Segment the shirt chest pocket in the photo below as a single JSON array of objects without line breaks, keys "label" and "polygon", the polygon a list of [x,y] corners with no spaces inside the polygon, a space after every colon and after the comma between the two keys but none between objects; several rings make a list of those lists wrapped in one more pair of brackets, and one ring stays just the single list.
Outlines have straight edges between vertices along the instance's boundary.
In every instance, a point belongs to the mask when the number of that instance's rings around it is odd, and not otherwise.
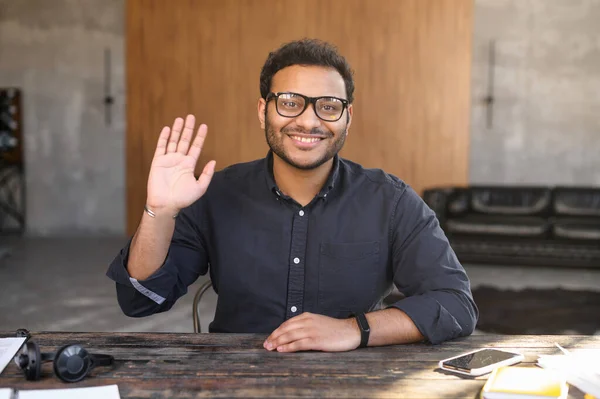
[{"label": "shirt chest pocket", "polygon": [[380,270],[380,245],[378,240],[371,242],[341,243],[324,243],[320,244],[319,265],[319,283],[318,298],[319,308],[327,313],[327,311],[350,312],[367,311],[378,299],[378,291],[380,280],[385,271]]}]

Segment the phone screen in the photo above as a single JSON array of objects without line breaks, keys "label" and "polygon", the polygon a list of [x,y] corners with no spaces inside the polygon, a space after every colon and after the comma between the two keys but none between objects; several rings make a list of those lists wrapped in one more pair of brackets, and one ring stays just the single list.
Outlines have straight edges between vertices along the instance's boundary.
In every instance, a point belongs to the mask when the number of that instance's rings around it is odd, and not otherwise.
[{"label": "phone screen", "polygon": [[486,349],[449,360],[442,364],[446,367],[461,370],[469,371],[469,370],[481,368],[512,358],[516,355],[502,351],[491,349]]}]

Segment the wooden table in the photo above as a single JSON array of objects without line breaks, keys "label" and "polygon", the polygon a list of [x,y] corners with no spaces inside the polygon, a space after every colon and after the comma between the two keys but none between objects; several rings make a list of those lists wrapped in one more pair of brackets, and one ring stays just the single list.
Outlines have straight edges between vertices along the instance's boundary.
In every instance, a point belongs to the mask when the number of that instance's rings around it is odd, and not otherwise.
[{"label": "wooden table", "polygon": [[[36,382],[27,382],[13,361],[0,376],[0,387],[27,389],[60,388],[117,384],[122,398],[288,397],[427,398],[477,398],[487,376],[475,378],[463,378],[437,369],[437,362],[442,359],[481,347],[493,347],[519,351],[526,356],[522,366],[533,366],[540,354],[558,354],[555,342],[568,349],[585,348],[600,348],[600,336],[512,336],[476,335],[434,346],[423,344],[368,348],[342,353],[309,352],[284,354],[269,352],[261,347],[266,335],[232,334],[64,333],[32,333],[32,339],[39,343],[43,352],[53,351],[63,344],[76,343],[84,345],[90,352],[112,354],[116,360],[112,367],[96,368],[88,378],[76,384],[64,384],[53,375],[51,362],[43,366],[44,378]],[[569,398],[583,398],[583,393],[571,386]],[[0,336],[12,336],[12,333],[0,333]]]}]

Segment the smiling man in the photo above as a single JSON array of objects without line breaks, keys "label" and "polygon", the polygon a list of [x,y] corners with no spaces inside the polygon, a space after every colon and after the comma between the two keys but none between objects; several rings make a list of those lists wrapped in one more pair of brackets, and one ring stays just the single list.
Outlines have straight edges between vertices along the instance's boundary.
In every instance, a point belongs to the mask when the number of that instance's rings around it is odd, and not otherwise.
[{"label": "smiling man", "polygon": [[[284,352],[305,350],[346,351],[360,347],[408,343],[422,341],[436,343],[472,333],[478,316],[466,274],[453,252],[432,211],[410,187],[396,177],[378,169],[368,169],[338,156],[352,124],[354,82],[350,66],[332,45],[316,40],[302,40],[289,43],[269,54],[261,72],[258,117],[270,149],[265,159],[230,166],[214,174],[215,161],[208,162],[198,180],[193,174],[208,128],[201,124],[194,138],[195,117],[177,118],[172,127],[162,128],[149,175],[146,207],[136,234],[110,265],[107,275],[116,282],[118,302],[126,315],[138,317],[169,310],[199,276],[209,273],[219,300],[210,332],[267,333],[264,348]],[[384,308],[382,302],[395,285],[405,298]]]}]

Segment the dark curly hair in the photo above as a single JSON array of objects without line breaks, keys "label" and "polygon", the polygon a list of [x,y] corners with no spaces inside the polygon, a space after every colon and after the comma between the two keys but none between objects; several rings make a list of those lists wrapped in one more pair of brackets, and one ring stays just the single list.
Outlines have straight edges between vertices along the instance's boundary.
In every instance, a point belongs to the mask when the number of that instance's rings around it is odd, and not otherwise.
[{"label": "dark curly hair", "polygon": [[301,39],[284,44],[278,49],[270,53],[261,71],[260,78],[260,91],[262,98],[266,98],[270,90],[273,76],[280,70],[286,67],[294,65],[315,66],[331,67],[337,70],[344,80],[345,84],[347,100],[352,104],[354,89],[353,72],[345,58],[337,52],[337,48],[333,45],[317,39]]}]

